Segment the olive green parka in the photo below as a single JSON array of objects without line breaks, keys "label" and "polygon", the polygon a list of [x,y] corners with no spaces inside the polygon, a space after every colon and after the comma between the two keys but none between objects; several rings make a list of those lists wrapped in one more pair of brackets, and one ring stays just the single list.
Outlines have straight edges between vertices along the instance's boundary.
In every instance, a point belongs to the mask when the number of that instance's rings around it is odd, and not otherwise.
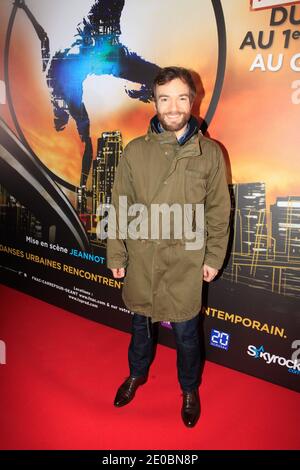
[{"label": "olive green parka", "polygon": [[[219,270],[222,266],[227,249],[229,228],[230,200],[222,152],[217,143],[203,136],[200,131],[181,146],[178,142],[174,132],[155,133],[150,126],[147,135],[135,139],[127,145],[118,165],[112,195],[112,203],[115,210],[117,227],[120,231],[118,216],[120,208],[119,203],[119,196],[127,196],[128,207],[132,204],[139,203],[145,207],[146,221],[151,226],[151,204],[178,204],[182,207],[186,204],[204,204],[203,246],[196,249],[187,249],[186,238],[176,239],[171,229],[171,239],[164,239],[160,230],[157,238],[143,236],[133,240],[129,233],[126,239],[107,237],[107,268],[127,268],[122,295],[125,305],[132,311],[150,317],[152,322],[163,321],[181,322],[192,318],[200,311],[204,263]],[[109,229],[114,225],[109,218]],[[129,217],[128,223],[133,219]]]}]

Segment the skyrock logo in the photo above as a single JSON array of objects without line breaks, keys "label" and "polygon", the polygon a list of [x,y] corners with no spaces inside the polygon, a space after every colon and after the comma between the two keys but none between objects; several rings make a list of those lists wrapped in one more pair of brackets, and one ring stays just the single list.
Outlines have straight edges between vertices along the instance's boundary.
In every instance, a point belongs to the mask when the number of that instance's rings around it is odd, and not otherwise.
[{"label": "skyrock logo", "polygon": [[288,372],[295,374],[300,375],[300,363],[297,359],[291,360],[293,359],[287,359],[283,357],[267,352],[265,350],[263,345],[258,348],[252,344],[248,346],[247,354],[257,359],[263,359],[268,365],[272,364],[276,364],[288,368]]}]

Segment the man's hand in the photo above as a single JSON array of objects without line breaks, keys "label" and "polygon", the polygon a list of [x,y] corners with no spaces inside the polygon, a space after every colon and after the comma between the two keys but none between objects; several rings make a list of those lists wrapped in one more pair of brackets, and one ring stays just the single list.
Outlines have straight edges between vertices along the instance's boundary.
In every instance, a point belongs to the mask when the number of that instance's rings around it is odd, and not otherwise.
[{"label": "man's hand", "polygon": [[123,278],[125,275],[125,268],[118,268],[114,269],[111,269],[114,278]]},{"label": "man's hand", "polygon": [[209,282],[213,280],[216,276],[218,272],[218,270],[209,266],[205,264],[204,263],[203,270],[203,279],[207,282]]}]

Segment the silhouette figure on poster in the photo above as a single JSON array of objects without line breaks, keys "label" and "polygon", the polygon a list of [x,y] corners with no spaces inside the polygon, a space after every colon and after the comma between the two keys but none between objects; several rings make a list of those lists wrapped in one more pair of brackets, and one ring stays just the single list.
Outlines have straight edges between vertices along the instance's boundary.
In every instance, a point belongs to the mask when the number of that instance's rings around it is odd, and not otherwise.
[{"label": "silhouette figure on poster", "polygon": [[69,120],[70,116],[75,120],[78,133],[84,145],[80,186],[84,190],[90,170],[93,157],[93,151],[90,133],[90,120],[83,99],[83,82],[90,75],[110,75],[130,81],[141,85],[139,90],[125,90],[129,97],[147,103],[151,98],[151,85],[160,68],[155,64],[147,61],[134,52],[130,51],[120,40],[121,31],[120,20],[125,0],[96,0],[92,6],[87,16],[77,26],[77,32],[70,47],[57,51],[51,58],[48,35],[36,19],[24,0],[16,0],[15,4],[24,10],[32,24],[41,42],[42,68],[45,73],[53,107],[55,128],[58,132],[64,130]]}]

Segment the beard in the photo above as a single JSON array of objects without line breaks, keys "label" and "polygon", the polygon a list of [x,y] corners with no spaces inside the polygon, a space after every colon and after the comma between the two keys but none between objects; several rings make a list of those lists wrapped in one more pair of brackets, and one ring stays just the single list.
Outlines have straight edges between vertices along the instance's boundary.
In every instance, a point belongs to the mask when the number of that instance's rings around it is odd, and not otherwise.
[{"label": "beard", "polygon": [[170,118],[168,114],[162,114],[158,112],[157,116],[163,128],[167,131],[171,131],[175,132],[179,131],[185,127],[189,120],[192,114],[188,113],[177,113],[176,116]]}]

